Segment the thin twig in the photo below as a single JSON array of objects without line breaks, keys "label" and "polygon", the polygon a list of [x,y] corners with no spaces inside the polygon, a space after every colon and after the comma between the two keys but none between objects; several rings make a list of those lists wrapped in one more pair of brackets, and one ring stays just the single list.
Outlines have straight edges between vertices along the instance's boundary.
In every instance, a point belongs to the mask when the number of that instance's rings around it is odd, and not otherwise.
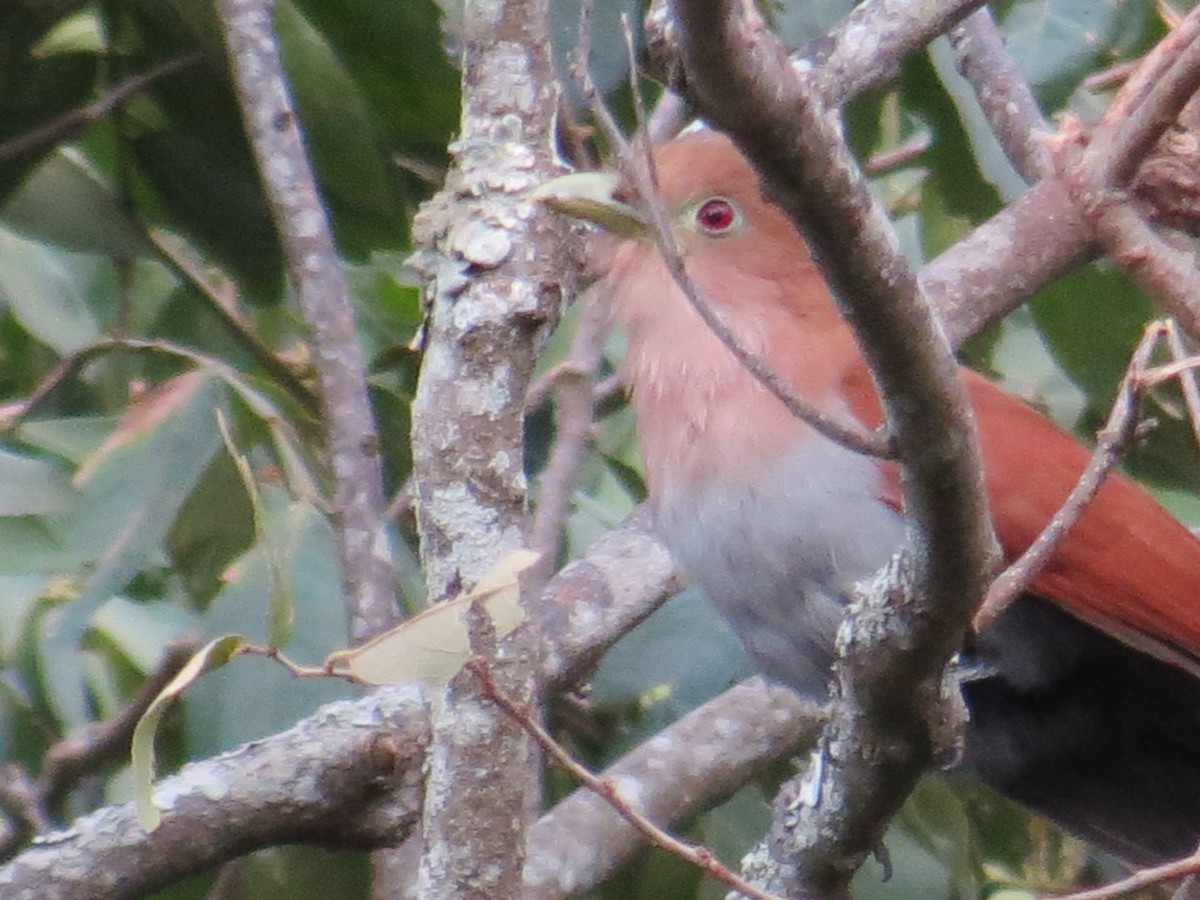
[{"label": "thin twig", "polygon": [[222,296],[222,292],[200,262],[190,257],[184,248],[176,245],[170,238],[157,228],[147,227],[144,232],[170,268],[195,289],[204,305],[217,319],[238,345],[249,352],[256,362],[292,396],[306,413],[316,416],[320,410],[319,400],[292,368],[258,337],[237,313],[233,303]]},{"label": "thin twig", "polygon": [[987,626],[1017,598],[1050,560],[1097,493],[1110,470],[1119,462],[1135,429],[1138,406],[1145,386],[1142,379],[1152,354],[1166,330],[1165,323],[1156,321],[1148,325],[1132,356],[1105,425],[1101,430],[1090,460],[1060,508],[1026,551],[994,580],[973,620],[973,626],[977,632]]},{"label": "thin twig", "polygon": [[1093,133],[1091,143],[1084,155],[1083,166],[1089,183],[1098,188],[1123,187],[1133,177],[1142,161],[1200,86],[1200,9],[1195,9],[1146,56],[1122,87]]},{"label": "thin twig", "polygon": [[653,142],[664,141],[676,135],[688,121],[688,112],[686,104],[680,96],[669,90],[664,89],[644,125],[646,133]]},{"label": "thin twig", "polygon": [[523,704],[515,703],[500,692],[494,682],[486,660],[476,656],[465,665],[480,681],[483,696],[499,707],[525,730],[554,762],[607,802],[624,819],[654,845],[675,855],[751,900],[785,900],[780,897],[760,890],[747,882],[719,861],[709,849],[683,842],[658,827],[635,810],[624,800],[611,782],[595,775],[578,763],[532,716]]},{"label": "thin twig", "polygon": [[1185,858],[1160,865],[1143,868],[1125,878],[1101,887],[1067,894],[1056,895],[1054,900],[1108,900],[1134,893],[1161,883],[1200,872],[1200,851]]},{"label": "thin twig", "polygon": [[232,372],[232,367],[220,360],[207,356],[199,351],[167,340],[126,337],[104,337],[85,345],[60,360],[40,382],[25,400],[5,405],[0,412],[0,436],[10,433],[46,402],[53,393],[94,357],[110,351],[148,352],[177,357],[197,365],[206,365]]},{"label": "thin twig", "polygon": [[25,133],[0,143],[0,165],[32,152],[81,135],[93,123],[101,119],[122,103],[152,86],[157,81],[198,63],[201,59],[201,55],[194,54],[165,61],[144,72],[130,76],[120,81],[98,100],[68,112]]},{"label": "thin twig", "polygon": [[875,153],[863,162],[863,172],[870,176],[882,176],[910,165],[921,157],[932,145],[932,137],[927,133],[919,133],[892,148]]},{"label": "thin twig", "polygon": [[47,401],[52,394],[94,357],[113,350],[124,350],[136,352],[155,352],[192,359],[197,355],[195,351],[168,341],[133,338],[106,337],[99,339],[81,347],[59,361],[42,379],[26,399],[6,405],[0,418],[0,436],[9,433],[15,429]]},{"label": "thin twig", "polygon": [[1200,86],[1200,8],[1193,9],[1146,57],[1122,87],[1078,159],[1067,158],[1077,149],[1069,137],[1058,144],[1059,163],[1072,187],[1079,207],[1093,226],[1095,236],[1109,255],[1129,272],[1148,293],[1160,302],[1191,336],[1200,335],[1200,280],[1197,276],[1195,251],[1169,243],[1147,223],[1127,198],[1125,189],[1143,160]]},{"label": "thin twig", "polygon": [[543,584],[555,569],[564,526],[572,507],[572,499],[580,471],[586,458],[593,432],[594,388],[595,374],[601,362],[603,343],[608,330],[608,316],[602,305],[591,300],[584,303],[567,356],[566,368],[556,382],[555,397],[555,439],[540,477],[537,507],[531,531],[530,547],[541,555],[530,576],[534,585]]},{"label": "thin twig", "polygon": [[1178,372],[1179,382],[1192,431],[1198,449],[1200,449],[1200,388],[1197,384],[1195,368],[1200,361],[1198,357],[1190,356],[1174,319],[1166,321],[1166,337],[1168,348],[1177,366],[1188,365]]},{"label": "thin twig", "polygon": [[317,666],[312,666],[296,663],[276,648],[262,645],[244,644],[236,648],[237,655],[261,657],[275,662],[285,669],[291,677],[299,679],[318,678],[336,678],[359,687],[370,687],[371,685],[356,676],[347,669],[337,667],[332,660]]}]

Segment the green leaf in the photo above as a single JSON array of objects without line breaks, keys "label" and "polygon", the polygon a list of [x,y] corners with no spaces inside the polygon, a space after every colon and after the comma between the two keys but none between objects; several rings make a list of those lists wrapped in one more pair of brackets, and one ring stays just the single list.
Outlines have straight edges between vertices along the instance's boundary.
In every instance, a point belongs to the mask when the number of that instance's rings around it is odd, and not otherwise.
[{"label": "green leaf", "polygon": [[86,9],[62,19],[33,47],[32,54],[36,57],[45,57],[63,53],[82,51],[98,53],[106,49],[103,27],[95,10]]},{"label": "green leaf", "polygon": [[[139,400],[101,447],[86,459],[74,478],[79,492],[75,502],[62,512],[46,520],[62,534],[69,549],[91,562],[78,597],[68,604],[46,638],[43,650],[47,659],[60,661],[72,658],[96,611],[110,598],[119,593],[147,563],[163,558],[164,541],[175,515],[219,446],[211,411],[224,398],[221,382],[196,371],[176,378]],[[72,725],[87,719],[84,699],[67,678],[56,683],[50,699],[59,716]]]},{"label": "green leaf", "polygon": [[[354,689],[339,679],[296,679],[278,665],[252,658],[203,681],[189,694],[186,724],[189,750],[198,756],[208,755],[288,727],[319,704],[349,695]],[[296,623],[287,651],[290,657],[301,661],[318,661],[346,642],[347,617],[344,604],[340,602],[342,583],[334,534],[326,517],[308,502],[290,500],[281,488],[263,485],[263,498],[267,513],[267,528],[277,546],[284,547],[283,560],[293,566],[288,576],[294,588]],[[204,634],[261,633],[270,585],[260,547],[251,548],[224,571],[224,587],[213,600],[203,621]],[[263,704],[262,697],[271,697],[271,703]]]},{"label": "green leaf", "polygon": [[458,126],[459,96],[459,76],[450,64],[444,45],[439,7],[433,2],[380,3],[376,0],[295,0],[298,7],[334,49],[349,70],[399,153],[428,161],[443,160],[450,133]]},{"label": "green leaf", "polygon": [[359,257],[372,249],[402,241],[407,227],[403,206],[398,202],[395,170],[380,139],[381,132],[352,77],[321,34],[288,2],[277,6],[276,27],[289,82],[304,131],[307,151],[320,180],[322,195],[335,222],[340,246]]},{"label": "green leaf", "polygon": [[16,575],[12,576],[0,576],[0,663],[6,666],[11,665],[25,637],[31,616],[47,585],[48,579],[45,575]]},{"label": "green leaf", "polygon": [[[1140,338],[1144,324],[1153,316],[1154,308],[1129,278],[1109,263],[1096,263],[1071,273],[1042,289],[1030,304],[1034,319],[1048,345],[1067,373],[1085,390],[1096,409],[1107,409],[1125,370],[1129,356]],[[1084,326],[1089,323],[1103,323],[1103,327]]]},{"label": "green leaf", "polygon": [[285,568],[278,549],[267,532],[265,519],[266,514],[249,460],[237,450],[224,415],[218,410],[216,416],[219,429],[226,451],[235,464],[251,506],[256,541],[265,564],[269,583],[269,595],[267,611],[267,646],[273,649],[281,649],[288,643],[294,621],[294,605],[289,575],[291,570]]},{"label": "green leaf", "polygon": [[920,159],[929,172],[923,190],[935,190],[940,194],[942,206],[947,215],[959,217],[977,223],[991,216],[999,209],[1000,199],[994,188],[982,178],[967,134],[957,108],[938,75],[927,54],[916,54],[905,62],[902,69],[902,101],[910,113],[917,115],[930,128],[932,143]]},{"label": "green leaf", "polygon": [[37,242],[21,238],[9,229],[0,228],[0,302],[7,304],[15,317],[34,336],[64,356],[97,339],[100,333],[98,325],[87,303],[78,266],[70,266],[68,255]]},{"label": "green leaf", "polygon": [[[0,142],[27,134],[91,100],[100,58],[92,52],[59,53],[41,58],[30,55],[31,48],[12,46],[28,36],[14,33],[22,26],[28,27],[30,7],[22,7],[25,16],[18,16],[15,23],[1,12],[0,37],[0,78],[4,82],[0,95]],[[52,143],[37,143],[15,159],[8,159],[0,169],[0,203],[16,188],[30,168],[54,148]]]},{"label": "green leaf", "polygon": [[44,515],[61,511],[74,495],[68,478],[60,468],[46,461],[30,458],[0,448],[0,516],[8,517],[15,516]]},{"label": "green leaf", "polygon": [[67,249],[121,257],[143,256],[154,250],[138,226],[131,222],[113,192],[82,153],[72,147],[61,147],[44,159],[11,196],[0,211],[0,217],[11,227],[27,236],[54,243]]},{"label": "green leaf", "polygon": [[161,821],[161,813],[153,798],[153,783],[155,775],[154,741],[159,721],[169,705],[198,678],[204,674],[224,666],[238,649],[247,643],[240,635],[226,635],[210,642],[196,654],[158,695],[150,705],[135,727],[131,747],[131,763],[136,779],[136,805],[139,824],[147,832],[154,830]]},{"label": "green leaf", "polygon": [[195,617],[176,604],[166,602],[142,603],[119,596],[110,599],[97,611],[92,621],[92,630],[104,637],[141,673],[150,673],[158,663],[164,647],[173,640],[196,629],[197,622]]},{"label": "green leaf", "polygon": [[1058,109],[1078,82],[1095,67],[1111,64],[1124,50],[1138,44],[1153,13],[1150,5],[1122,2],[1118,0],[1025,0],[1010,5],[1000,21],[1007,38],[1007,49],[1025,76],[1037,90],[1044,109],[1051,111]]},{"label": "green leaf", "polygon": [[119,418],[114,416],[94,416],[80,415],[75,417],[38,419],[25,422],[17,429],[17,434],[24,443],[78,464],[98,448],[119,423]]}]

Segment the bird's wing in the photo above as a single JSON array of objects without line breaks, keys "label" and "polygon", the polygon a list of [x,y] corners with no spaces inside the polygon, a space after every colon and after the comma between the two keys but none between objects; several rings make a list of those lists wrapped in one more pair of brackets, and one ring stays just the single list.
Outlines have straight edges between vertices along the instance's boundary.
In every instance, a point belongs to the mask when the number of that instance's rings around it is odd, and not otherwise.
[{"label": "bird's wing", "polygon": [[[1118,474],[1111,474],[1046,566],[1032,580],[1029,591],[1051,601],[1081,619],[1129,645],[1200,674],[1200,541],[1156,502],[1145,490]],[[987,493],[997,537],[1009,563],[1026,550],[1058,510],[1089,461],[1089,452],[1055,424],[978,374],[961,370],[975,413],[984,460]],[[848,373],[845,384],[853,412],[867,424],[877,424],[882,416],[865,366]],[[899,509],[901,504],[897,467],[890,465],[883,500]]]}]

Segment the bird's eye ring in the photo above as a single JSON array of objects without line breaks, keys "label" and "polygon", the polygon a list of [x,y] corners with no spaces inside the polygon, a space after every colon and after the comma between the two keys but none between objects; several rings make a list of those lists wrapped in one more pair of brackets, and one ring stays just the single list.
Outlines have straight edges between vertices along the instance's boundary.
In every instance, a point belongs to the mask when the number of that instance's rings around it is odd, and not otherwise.
[{"label": "bird's eye ring", "polygon": [[701,203],[696,209],[695,220],[698,227],[704,233],[715,236],[727,233],[738,224],[740,218],[736,207],[728,200],[722,197],[713,197]]}]

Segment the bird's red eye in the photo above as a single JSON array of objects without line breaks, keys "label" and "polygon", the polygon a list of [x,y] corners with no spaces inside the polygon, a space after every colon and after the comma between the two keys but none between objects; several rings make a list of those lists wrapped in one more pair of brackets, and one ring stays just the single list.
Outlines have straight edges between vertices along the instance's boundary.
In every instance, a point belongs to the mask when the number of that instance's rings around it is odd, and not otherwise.
[{"label": "bird's red eye", "polygon": [[717,197],[704,201],[696,211],[696,222],[700,229],[707,233],[717,235],[725,233],[734,226],[738,218],[737,211],[731,202],[723,198]]}]

